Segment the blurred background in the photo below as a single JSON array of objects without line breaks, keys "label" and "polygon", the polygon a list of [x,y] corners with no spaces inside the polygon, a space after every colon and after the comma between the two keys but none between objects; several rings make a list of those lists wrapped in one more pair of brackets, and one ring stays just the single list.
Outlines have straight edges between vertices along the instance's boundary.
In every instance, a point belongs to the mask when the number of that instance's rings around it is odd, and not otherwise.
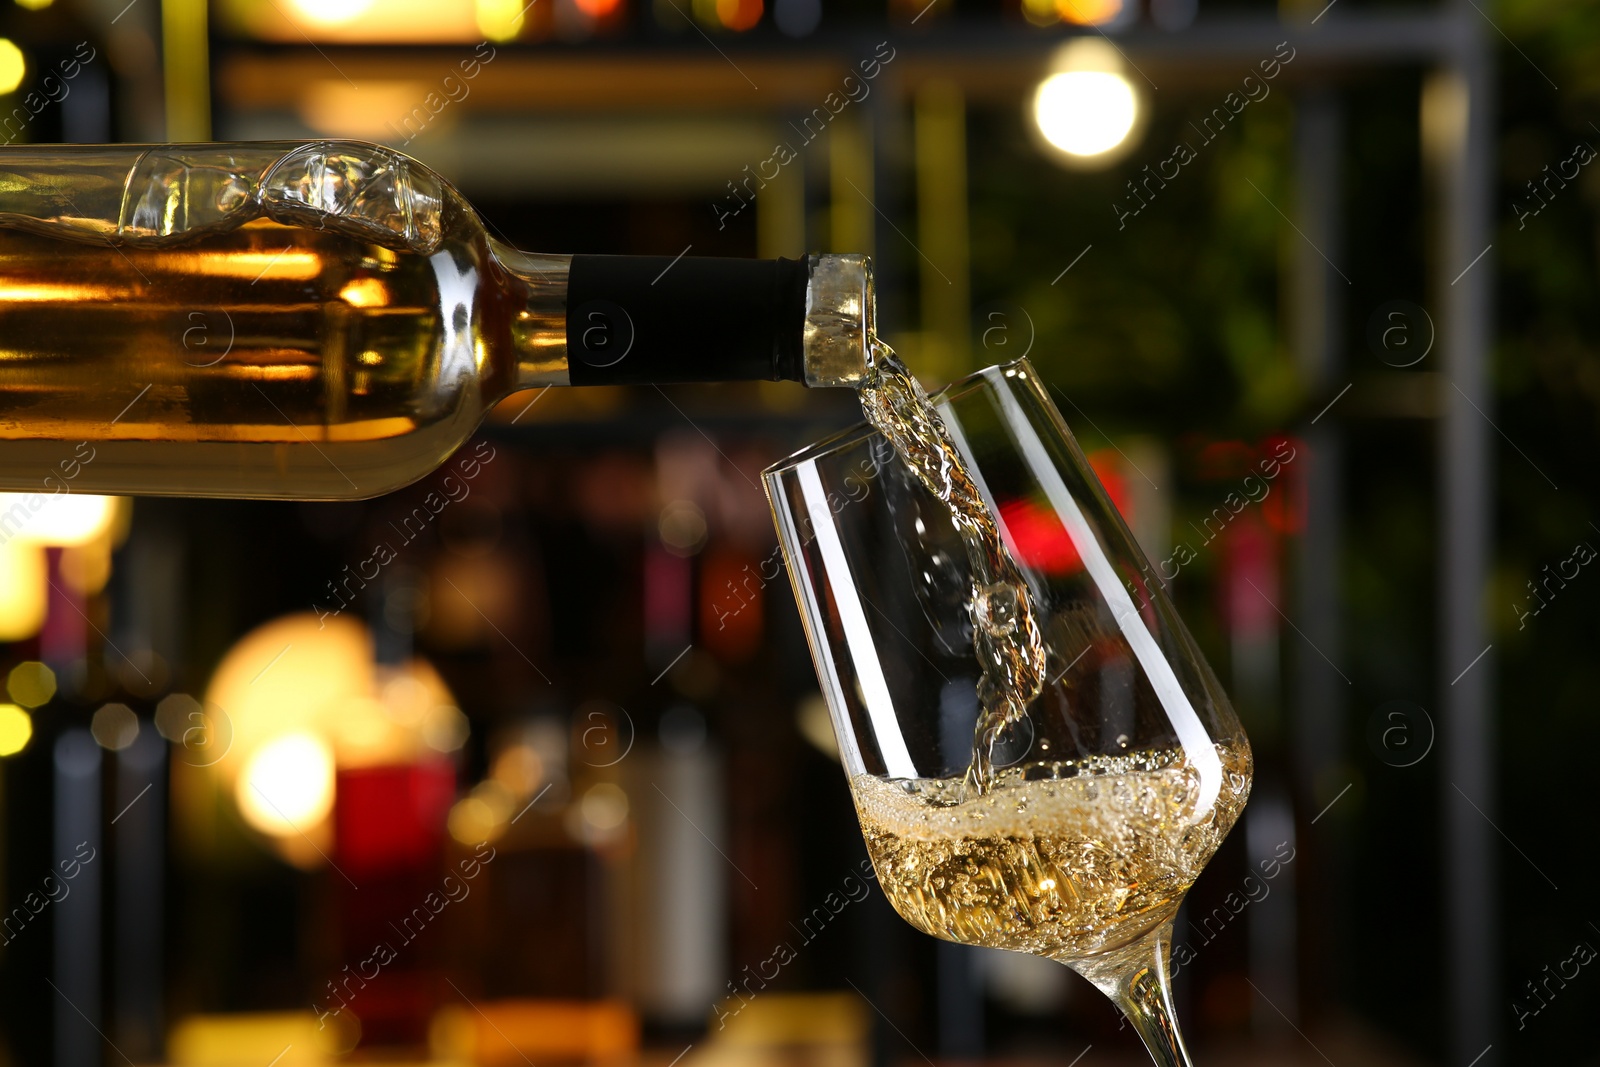
[{"label": "blurred background", "polygon": [[[1551,0],[1281,0],[0,0],[0,138],[9,143],[365,137],[408,152],[453,179],[505,240],[534,251],[761,256],[871,252],[887,336],[930,385],[1025,354],[1038,368],[1245,718],[1259,766],[1250,810],[1191,895],[1177,930],[1179,1011],[1202,1064],[1600,1064],[1587,1032],[1600,996],[1585,762],[1595,743],[1599,377],[1594,338],[1600,6]],[[0,1064],[302,1065],[341,1062],[849,1067],[986,1062],[1081,1067],[1148,1062],[1105,998],[1055,964],[936,943],[901,924],[873,886],[758,480],[762,466],[860,416],[852,398],[766,384],[514,395],[447,467],[405,491],[365,503],[297,505],[69,497],[0,544],[0,903]]]}]

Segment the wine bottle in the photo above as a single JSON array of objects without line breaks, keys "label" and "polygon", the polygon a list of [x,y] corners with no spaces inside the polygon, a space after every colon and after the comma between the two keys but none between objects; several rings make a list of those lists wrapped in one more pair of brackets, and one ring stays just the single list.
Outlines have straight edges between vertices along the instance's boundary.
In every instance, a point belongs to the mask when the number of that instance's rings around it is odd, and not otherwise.
[{"label": "wine bottle", "polygon": [[496,240],[467,201],[434,171],[388,148],[353,140],[144,146],[31,146],[0,149],[0,490],[354,500],[392,491],[431,472],[470,436],[490,408],[514,391],[547,386],[790,379],[811,386],[852,385],[866,374],[873,309],[869,260],[862,256],[814,255],[802,260],[528,254]]}]

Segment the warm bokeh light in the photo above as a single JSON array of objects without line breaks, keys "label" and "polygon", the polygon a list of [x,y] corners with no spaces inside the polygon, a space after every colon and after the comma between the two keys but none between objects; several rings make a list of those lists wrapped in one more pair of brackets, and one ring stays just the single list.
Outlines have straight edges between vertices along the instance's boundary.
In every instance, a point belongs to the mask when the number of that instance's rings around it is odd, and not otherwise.
[{"label": "warm bokeh light", "polygon": [[373,5],[373,0],[290,0],[290,5],[298,15],[313,23],[326,26],[337,26],[350,22],[364,14]]},{"label": "warm bokeh light", "polygon": [[91,596],[102,591],[111,577],[113,558],[113,538],[108,532],[83,544],[65,548],[61,554],[60,573],[66,586],[84,596]]},{"label": "warm bokeh light", "polygon": [[407,764],[432,753],[459,750],[470,732],[465,717],[454,705],[452,696],[435,669],[425,661],[414,660],[400,666],[382,668],[375,684],[375,695],[361,697],[340,705],[322,724],[322,730],[332,743],[340,768]]},{"label": "warm bokeh light", "polygon": [[[80,546],[99,538],[110,530],[116,517],[116,498],[91,494],[69,493],[40,494],[28,493],[0,493],[0,516],[4,521],[3,529],[9,535],[54,546]],[[0,68],[5,61],[0,54]]]},{"label": "warm bokeh light", "polygon": [[1031,102],[1032,127],[1043,149],[1069,167],[1094,168],[1109,165],[1125,153],[1143,122],[1143,108],[1139,93],[1129,78],[1126,63],[1118,49],[1105,38],[1077,37],[1060,48],[1053,56],[1047,74],[1037,88]]},{"label": "warm bokeh light", "polygon": [[1081,25],[1101,25],[1112,21],[1123,12],[1124,0],[1055,0],[1055,5],[1060,16],[1064,21]]},{"label": "warm bokeh light", "polygon": [[1029,22],[1035,25],[1044,26],[1052,25],[1060,20],[1060,14],[1054,0],[1022,0],[1021,9],[1024,16]]},{"label": "warm bokeh light", "polygon": [[57,692],[57,679],[51,668],[42,662],[26,661],[14,667],[8,675],[6,689],[11,699],[24,707],[37,708],[47,703]]},{"label": "warm bokeh light", "polygon": [[31,11],[38,11],[49,7],[55,0],[15,0],[18,6]]},{"label": "warm bokeh light", "polygon": [[334,799],[334,765],[332,751],[324,740],[309,733],[292,733],[277,738],[262,746],[247,762],[236,786],[236,798],[246,821],[257,830],[276,836],[296,835],[322,822],[331,812]]},{"label": "warm bokeh light", "polygon": [[506,788],[496,781],[491,780],[479,784],[469,795],[456,802],[451,808],[447,823],[449,832],[454,839],[463,844],[470,845],[495,840],[504,833],[510,819],[514,817],[514,799]]},{"label": "warm bokeh light", "polygon": [[45,551],[40,545],[21,538],[11,538],[0,543],[0,641],[14,641],[26,639],[37,633],[43,625],[47,610],[49,592]]},{"label": "warm bokeh light", "polygon": [[202,706],[194,697],[186,693],[178,692],[167,695],[158,703],[154,718],[156,729],[163,738],[175,744],[186,744],[191,730],[205,730],[205,720]]},{"label": "warm bokeh light", "polygon": [[500,42],[513,40],[521,31],[525,23],[524,9],[526,5],[520,0],[476,0],[476,18],[478,27],[489,40]]},{"label": "warm bokeh light", "polygon": [[119,751],[128,747],[137,739],[140,729],[138,718],[127,705],[119,703],[111,703],[103,706],[96,711],[91,722],[91,734],[101,747],[114,751]]},{"label": "warm bokeh light", "polygon": [[674,555],[689,556],[698,552],[705,543],[708,527],[706,516],[699,506],[690,500],[678,499],[670,502],[664,507],[658,521],[658,533],[663,543]]},{"label": "warm bokeh light", "polygon": [[1137,97],[1129,80],[1119,74],[1101,71],[1071,71],[1052,75],[1037,88],[1033,105],[1034,118],[1041,134],[1053,147],[1072,156],[1089,157],[1102,155],[1121,145],[1132,130],[1138,115]]},{"label": "warm bokeh light", "polygon": [[[626,1001],[611,999],[582,1001],[535,998],[479,999],[471,1004],[447,1003],[434,1015],[429,1034],[434,1064],[513,1065],[527,1063],[612,1064],[640,1062],[640,1026],[634,1007]],[[707,1047],[698,1062],[723,1065],[734,1062],[779,1063],[778,1054],[740,1049],[733,1056],[719,1055]],[[797,1050],[802,1044],[793,1040],[782,1047],[790,1061],[848,1065],[857,1062],[848,1054],[825,1059],[823,1054]]]},{"label": "warm bokeh light", "polygon": [[376,699],[365,697],[350,701],[341,707],[340,714],[322,725],[323,732],[334,748],[337,762],[342,766],[377,766],[405,762],[405,731],[385,714],[383,705]]},{"label": "warm bokeh light", "polygon": [[201,703],[229,720],[233,743],[228,755],[216,766],[226,775],[234,776],[255,751],[281,735],[299,732],[323,734],[340,711],[372,697],[376,682],[371,637],[362,622],[344,615],[320,620],[312,612],[281,617],[252,630],[233,645],[214,672]]},{"label": "warm bokeh light", "polygon": [[542,759],[532,745],[522,741],[505,747],[494,757],[491,766],[491,777],[520,799],[531,796],[543,782],[544,770]]},{"label": "warm bokeh light", "polygon": [[467,736],[467,722],[437,670],[421,659],[381,669],[375,664],[372,638],[364,623],[345,615],[320,618],[310,613],[287,616],[267,623],[241,638],[218,665],[206,692],[204,705],[228,716],[233,736],[232,750],[218,766],[225,775],[234,775],[255,750],[283,733],[306,732],[322,737],[330,744],[340,767],[395,765],[460,748]]},{"label": "warm bokeh light", "polygon": [[489,807],[479,798],[469,796],[461,799],[452,806],[448,818],[448,829],[453,838],[463,844],[474,844],[478,842],[491,840],[499,835],[501,828]]},{"label": "warm bokeh light", "polygon": [[0,38],[0,95],[11,93],[20,87],[26,72],[26,61],[23,53],[19,47],[9,39]]},{"label": "warm bokeh light", "polygon": [[[307,82],[300,90],[298,109],[300,117],[314,130],[334,137],[350,137],[393,142],[419,131],[415,110],[435,87],[426,82],[394,79],[364,79],[358,88],[336,76]],[[352,280],[339,295],[348,303],[358,307],[384,306],[388,301],[388,291],[382,279],[367,277]],[[435,118],[429,128],[451,122],[453,115],[448,112]]]},{"label": "warm bokeh light", "polygon": [[629,810],[629,801],[626,793],[615,783],[603,782],[595,785],[586,791],[580,803],[583,817],[586,823],[595,830],[605,833],[616,830],[626,821]]},{"label": "warm bokeh light", "polygon": [[428,712],[421,725],[422,738],[426,745],[438,752],[445,753],[457,751],[463,746],[469,735],[469,725],[465,716],[458,708],[448,705],[435,705]]},{"label": "warm bokeh light", "polygon": [[421,725],[434,705],[438,703],[439,686],[430,684],[436,679],[414,671],[393,671],[380,687],[382,713],[396,724],[405,727],[416,727]]},{"label": "warm bokeh light", "polygon": [[[474,0],[297,0],[266,3],[256,0],[217,0],[211,6],[218,24],[229,31],[255,39],[292,42],[303,47],[307,42],[352,43],[400,42],[435,45],[453,42],[471,45],[488,38],[503,39],[488,32],[495,24],[480,25],[480,5]],[[503,12],[504,6],[491,5]]]},{"label": "warm bokeh light", "polygon": [[236,797],[247,824],[272,836],[271,847],[296,866],[313,867],[326,860],[298,834],[331,847],[334,770],[409,766],[461,749],[469,734],[468,722],[436,668],[421,658],[390,666],[376,664],[372,637],[365,624],[352,616],[303,614],[278,618],[245,635],[224,655],[200,703],[187,696],[157,710],[157,724],[164,736],[181,735],[192,763],[209,768]]},{"label": "warm bokeh light", "polygon": [[717,0],[716,7],[718,21],[727,28],[739,32],[750,29],[759,23],[763,12],[763,0]]},{"label": "warm bokeh light", "polygon": [[28,743],[32,735],[32,724],[30,714],[23,708],[13,704],[0,704],[0,756],[9,756],[21,751]]},{"label": "warm bokeh light", "polygon": [[172,1027],[167,1040],[168,1062],[185,1067],[230,1067],[245,1064],[274,1065],[278,1067],[309,1067],[328,1064],[354,1047],[361,1031],[353,1010],[347,1009],[321,1018],[312,1012],[238,1013],[181,1016]]}]

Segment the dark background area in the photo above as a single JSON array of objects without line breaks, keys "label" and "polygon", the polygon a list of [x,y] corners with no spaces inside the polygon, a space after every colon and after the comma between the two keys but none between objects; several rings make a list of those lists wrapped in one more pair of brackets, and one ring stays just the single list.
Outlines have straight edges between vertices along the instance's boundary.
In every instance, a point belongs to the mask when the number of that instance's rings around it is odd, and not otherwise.
[{"label": "dark background area", "polygon": [[[1272,442],[1288,438],[1305,459],[1173,581],[1175,602],[1238,705],[1258,757],[1253,830],[1242,822],[1193,891],[1177,939],[1202,947],[1177,980],[1180,1014],[1198,1063],[1476,1064],[1600,1063],[1586,1036],[1600,976],[1548,977],[1600,936],[1591,906],[1587,758],[1600,742],[1595,611],[1600,581],[1586,565],[1526,620],[1530,583],[1600,539],[1600,364],[1595,345],[1597,181],[1589,166],[1521,221],[1536,182],[1580,143],[1600,147],[1600,7],[1538,0],[1426,5],[1284,3],[1068,2],[1035,19],[1014,2],[824,3],[816,26],[796,35],[804,4],[735,4],[538,2],[461,101],[409,143],[382,130],[482,38],[469,16],[433,40],[399,40],[380,14],[331,28],[303,14],[317,4],[57,1],[41,7],[0,0],[0,37],[18,42],[29,63],[2,116],[80,39],[103,55],[16,142],[352,137],[387,140],[451,178],[509,244],[545,252],[766,256],[863,250],[876,257],[885,335],[930,384],[1027,354],[1154,560],[1187,540]],[[438,1019],[520,1019],[550,1042],[517,1039],[527,1061],[869,1063],[1139,1063],[1143,1054],[1107,1002],[1074,976],[933,942],[904,926],[874,889],[802,947],[797,927],[866,857],[837,764],[814,734],[816,681],[785,578],[768,583],[722,625],[733,591],[775,546],[757,480],[762,466],[860,417],[851,398],[765,384],[563,391],[506,401],[479,433],[498,458],[345,612],[375,635],[375,656],[426,658],[471,726],[464,744],[439,756],[450,790],[423,834],[433,851],[380,894],[349,891],[332,859],[248,825],[210,754],[216,718],[163,726],[142,841],[121,832],[130,752],[103,741],[106,705],[127,705],[148,740],[173,693],[204,699],[219,663],[251,629],[326,602],[326,587],[444,475],[373,501],[333,505],[137,499],[71,658],[50,629],[0,646],[0,672],[43,660],[60,679],[23,748],[0,759],[0,901],[15,909],[61,861],[58,739],[88,729],[101,746],[99,896],[94,938],[62,941],[86,913],[55,903],[0,947],[0,1063],[235,1063],[182,1042],[180,1029],[248,1019],[237,1063],[300,1041],[298,1061],[523,1062],[505,1051],[462,1061]],[[472,850],[450,829],[495,808],[502,753],[536,749],[546,792],[488,823],[497,855],[476,890],[402,956],[405,979],[355,1002],[362,1035],[308,1052],[327,981],[371,950],[352,931],[409,907]],[[1114,42],[1149,114],[1119,160],[1071,169],[1040,147],[1027,103],[1061,43],[1080,38]],[[1476,56],[1490,136],[1482,148],[1486,256],[1447,262],[1449,158],[1430,146],[1423,97]],[[898,51],[877,81],[743,213],[718,228],[724,185],[885,39]],[[1444,430],[1470,393],[1488,442],[1485,568],[1452,576]],[[1301,50],[1280,77],[1123,226],[1112,207],[1282,39]],[[1196,924],[1271,853],[1284,825],[1297,852],[1267,897],[1208,940]],[[1453,298],[1476,285],[1487,320],[1485,389],[1460,388]],[[1236,592],[1243,576],[1266,574],[1279,594],[1263,651],[1246,649]],[[748,974],[787,940],[800,951],[741,1013],[745,1039],[717,1023]],[[1482,661],[1445,649],[1449,581],[1475,596]],[[621,1005],[633,1030],[540,1022],[548,1004]],[[1409,366],[1381,338],[1395,301],[1430,353]],[[99,1003],[68,1011],[59,984],[89,956]],[[703,932],[708,964],[654,951],[677,931]],[[1459,777],[1465,736],[1487,756],[1485,789]],[[1452,709],[1476,685],[1491,709],[1482,731]],[[1463,899],[1485,902],[1487,922],[1451,932]],[[618,789],[628,800],[621,823],[601,826]],[[189,26],[205,53],[169,46]],[[1486,850],[1476,868],[1449,835]],[[73,550],[49,549],[57,578]]]}]

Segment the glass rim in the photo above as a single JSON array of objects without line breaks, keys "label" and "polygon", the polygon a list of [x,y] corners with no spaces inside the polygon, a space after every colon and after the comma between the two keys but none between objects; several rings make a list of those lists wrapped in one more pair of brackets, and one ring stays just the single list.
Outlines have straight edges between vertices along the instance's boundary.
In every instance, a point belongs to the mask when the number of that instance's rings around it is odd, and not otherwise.
[{"label": "glass rim", "polygon": [[[763,479],[780,477],[805,464],[844,450],[879,434],[876,429],[864,420],[802,448],[762,470]],[[984,367],[946,385],[931,395],[932,402],[937,406],[963,395],[972,389],[990,382],[997,376],[1006,376],[1007,371],[1022,367],[1035,374],[1025,356],[1013,361]]]}]

